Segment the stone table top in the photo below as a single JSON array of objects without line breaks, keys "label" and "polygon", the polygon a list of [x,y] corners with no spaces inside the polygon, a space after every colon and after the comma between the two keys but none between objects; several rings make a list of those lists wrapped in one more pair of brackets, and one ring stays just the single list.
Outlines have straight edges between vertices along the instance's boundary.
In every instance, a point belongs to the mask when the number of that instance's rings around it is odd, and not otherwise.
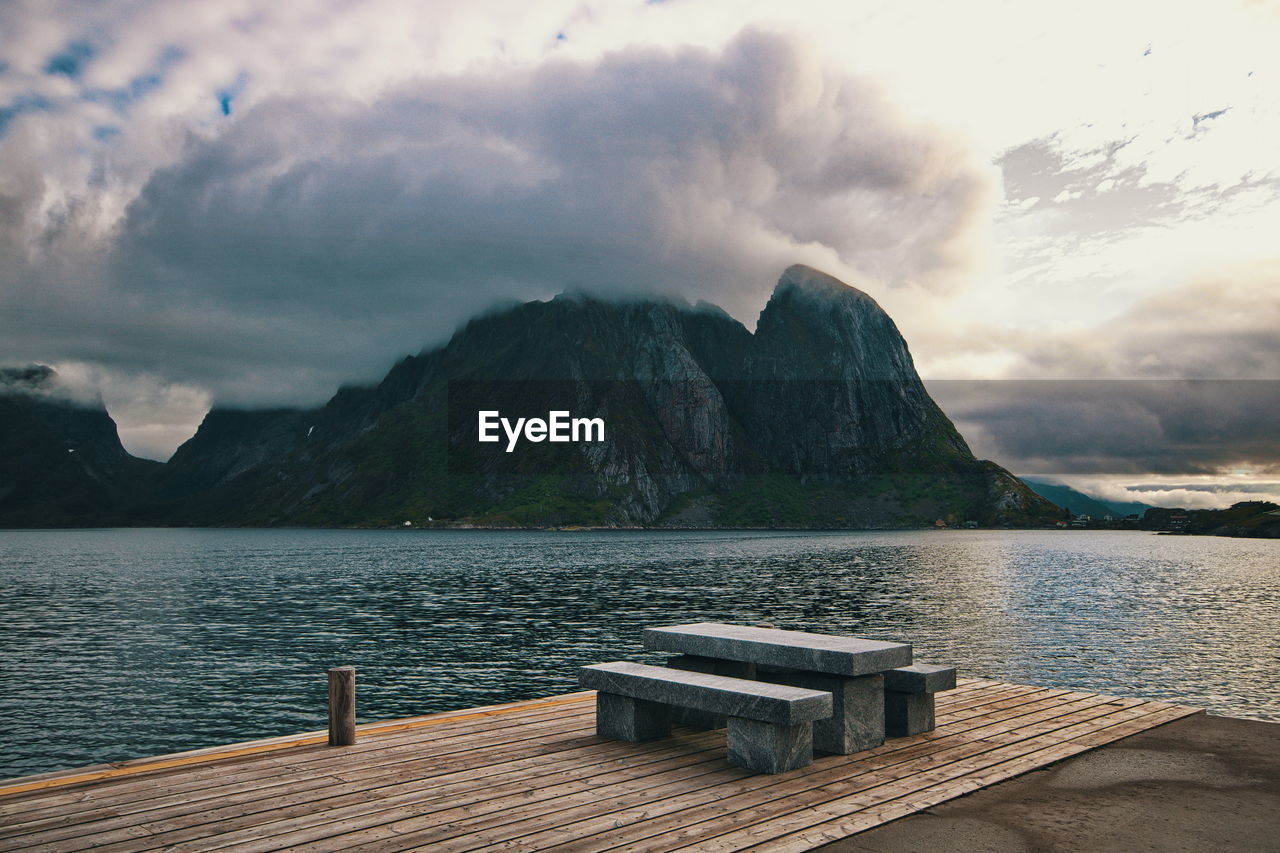
[{"label": "stone table top", "polygon": [[683,654],[849,676],[867,675],[912,664],[911,644],[719,623],[697,623],[645,629],[642,637],[646,648]]}]

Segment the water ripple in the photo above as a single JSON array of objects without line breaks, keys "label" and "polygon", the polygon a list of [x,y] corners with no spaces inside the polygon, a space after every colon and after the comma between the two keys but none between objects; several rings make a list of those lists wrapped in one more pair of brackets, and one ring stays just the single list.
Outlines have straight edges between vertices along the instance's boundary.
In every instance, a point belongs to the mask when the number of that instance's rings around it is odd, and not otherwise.
[{"label": "water ripple", "polygon": [[690,621],[770,622],[782,627],[912,641],[920,660],[955,663],[967,673],[1029,683],[1175,700],[1238,716],[1280,720],[1280,562],[1274,542],[1106,532],[1004,531],[857,533],[104,530],[0,532],[0,583],[5,591],[0,674],[0,777],[141,756],[324,727],[326,667],[347,663],[358,667],[361,720],[385,719],[575,690],[577,666],[624,657],[657,661],[637,644],[640,627]]}]

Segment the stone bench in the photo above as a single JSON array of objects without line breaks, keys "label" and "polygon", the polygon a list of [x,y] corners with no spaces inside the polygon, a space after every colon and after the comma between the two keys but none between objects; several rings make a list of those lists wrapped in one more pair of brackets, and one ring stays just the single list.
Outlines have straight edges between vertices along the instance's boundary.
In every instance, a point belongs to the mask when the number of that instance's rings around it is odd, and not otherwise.
[{"label": "stone bench", "polygon": [[[646,629],[642,635],[646,648],[679,653],[667,663],[671,667],[763,681],[827,692],[833,696],[833,715],[814,723],[814,749],[833,754],[849,754],[879,746],[885,739],[885,689],[883,671],[912,664],[911,644],[719,623],[698,623]],[[714,717],[691,710],[678,720],[711,729],[723,724]]]},{"label": "stone bench", "polygon": [[956,688],[956,671],[954,667],[922,664],[888,670],[884,674],[884,704],[886,733],[890,738],[918,734],[935,729],[935,693]]},{"label": "stone bench", "polygon": [[832,696],[827,692],[628,662],[617,662],[581,667],[579,680],[583,687],[597,690],[597,732],[601,737],[629,741],[647,741],[669,736],[672,708],[689,708],[727,717],[728,760],[733,765],[764,773],[780,773],[806,766],[813,760],[813,722],[832,716]]}]

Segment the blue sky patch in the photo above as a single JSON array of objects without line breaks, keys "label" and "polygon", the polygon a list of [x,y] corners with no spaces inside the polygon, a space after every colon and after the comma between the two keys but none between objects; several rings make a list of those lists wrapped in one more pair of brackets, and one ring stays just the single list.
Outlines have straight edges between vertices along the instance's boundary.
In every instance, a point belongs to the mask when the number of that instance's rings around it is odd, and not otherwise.
[{"label": "blue sky patch", "polygon": [[119,114],[125,114],[132,105],[163,86],[167,72],[186,57],[186,52],[177,47],[170,46],[164,50],[150,70],[133,78],[126,86],[109,89],[89,89],[84,91],[81,97],[86,101],[106,104]]},{"label": "blue sky patch", "polygon": [[59,52],[51,57],[44,67],[45,73],[65,76],[76,80],[81,74],[85,65],[95,55],[95,50],[91,44],[86,41],[77,40],[69,43]]},{"label": "blue sky patch", "polygon": [[1192,115],[1193,127],[1193,133],[1198,132],[1201,128],[1202,123],[1218,118],[1230,110],[1230,106],[1201,114]]},{"label": "blue sky patch", "polygon": [[53,103],[41,95],[21,95],[11,103],[0,108],[0,136],[4,135],[14,118],[23,113],[38,111],[47,111],[53,108]]},{"label": "blue sky patch", "polygon": [[231,114],[233,101],[245,90],[250,77],[242,71],[233,84],[217,92],[216,96],[222,115],[227,116]]}]

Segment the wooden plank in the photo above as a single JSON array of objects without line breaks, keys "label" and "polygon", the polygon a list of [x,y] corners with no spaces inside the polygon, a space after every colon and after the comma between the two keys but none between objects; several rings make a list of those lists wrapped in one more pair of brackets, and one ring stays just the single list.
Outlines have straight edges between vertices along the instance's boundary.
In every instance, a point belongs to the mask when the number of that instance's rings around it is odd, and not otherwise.
[{"label": "wooden plank", "polygon": [[243,783],[249,779],[286,781],[302,773],[315,775],[339,770],[349,771],[372,763],[383,764],[396,760],[396,751],[408,751],[416,758],[429,754],[437,755],[446,752],[445,747],[465,744],[479,732],[485,733],[488,744],[496,749],[503,744],[547,733],[553,726],[568,730],[589,725],[594,706],[588,705],[579,709],[575,706],[539,710],[536,716],[483,720],[473,731],[443,727],[427,731],[415,730],[410,741],[406,733],[369,740],[355,747],[334,752],[325,747],[312,747],[303,752],[244,758],[214,766],[202,765],[134,779],[92,783],[90,788],[80,787],[69,791],[28,795],[17,802],[6,803],[7,809],[0,816],[13,820],[42,808],[65,814],[75,811],[77,803],[92,809],[92,799],[109,795],[116,803],[205,787],[212,781],[218,785]]},{"label": "wooden plank", "polygon": [[1069,691],[1041,689],[1016,691],[1002,691],[988,702],[976,699],[937,711],[935,717],[937,725],[936,730],[941,730],[953,723],[995,713],[1002,713],[1006,710],[1032,703],[1046,701],[1059,702],[1068,700],[1073,694]]},{"label": "wooden plank", "polygon": [[[95,833],[101,829],[101,824],[97,825],[83,825],[84,817],[76,824],[82,828],[64,834],[64,835],[85,834]],[[273,798],[267,797],[255,797],[252,796],[240,799],[256,804],[252,807],[270,808],[269,804]],[[116,824],[134,824],[141,821],[137,819],[143,817],[149,817],[146,815],[132,817],[127,820],[115,820]],[[105,817],[101,812],[94,815],[87,816],[87,820],[94,821],[100,821]],[[544,753],[548,750],[540,746],[533,752],[540,753]],[[179,806],[179,811],[192,811],[187,807]],[[16,847],[21,847],[26,841],[19,840]],[[202,810],[202,804],[196,804],[197,812]],[[335,785],[342,784],[339,780],[333,780]],[[289,788],[282,788],[283,792],[288,792]],[[10,847],[11,843],[5,843],[6,847]],[[301,786],[306,789],[306,784]],[[471,772],[475,772],[474,767]]]},{"label": "wooden plank", "polygon": [[[96,784],[100,777],[81,779],[101,771],[109,771],[127,768],[135,772],[151,772],[158,765],[165,766],[172,759],[204,759],[218,761],[257,751],[258,747],[290,748],[322,742],[327,734],[323,730],[254,740],[234,744],[214,746],[165,755],[130,759],[104,764],[49,772],[0,780],[0,809],[21,801],[28,790],[38,791],[45,788],[86,783]],[[554,707],[570,702],[592,702],[594,694],[588,691],[540,700],[528,700],[483,708],[452,711],[412,718],[363,724],[357,727],[361,734],[382,735],[425,725],[434,725],[475,718],[518,713],[529,707]],[[199,763],[183,761],[184,767]],[[32,784],[50,782],[57,785]]]},{"label": "wooden plank", "polygon": [[[1050,727],[1064,725],[1063,712],[1074,710],[1075,714],[1096,714],[1106,712],[1096,704],[1078,702],[1066,707],[1050,709],[1012,721],[996,722],[984,720],[985,725],[959,740],[952,738],[941,739],[932,752],[913,751],[913,763],[896,767],[889,778],[919,772],[922,768],[945,764],[957,758],[988,751],[996,746],[989,738],[993,731],[1014,731],[1011,737],[1023,738],[1028,730],[1038,732]],[[798,786],[792,785],[769,793],[778,800],[778,807],[789,808],[794,801]],[[844,779],[807,780],[805,787],[814,788],[813,781],[829,782],[842,786],[858,773],[848,773]],[[874,770],[879,778],[885,776],[878,768],[881,762],[863,764],[862,770]],[[715,817],[717,813],[704,810],[704,816]],[[825,789],[821,789],[816,792],[821,795]]]},{"label": "wooden plank", "polygon": [[[893,752],[892,761],[902,761],[921,751],[931,751],[938,748],[928,742],[912,744],[909,738],[907,743],[893,742],[871,753],[863,753],[863,757],[876,753]],[[706,804],[711,813],[719,813],[718,801],[727,795],[733,794],[732,790],[721,789],[709,797],[700,796],[694,802]],[[769,777],[755,776],[741,785],[742,789],[757,790],[778,784],[779,777]],[[597,829],[611,829],[622,822],[621,817],[617,815],[612,815]],[[599,844],[599,839],[591,839],[581,846],[588,850]],[[814,774],[823,769],[821,764],[800,773],[804,775]],[[847,762],[846,758],[828,758],[822,762]],[[836,777],[847,774],[843,767],[836,771]],[[676,804],[669,800],[662,805],[668,807]],[[821,781],[820,776],[818,780],[810,780],[810,784],[816,784]],[[648,817],[652,818],[654,813],[650,812]]]},{"label": "wooden plank", "polygon": [[[75,832],[61,832],[61,837],[93,833],[100,835],[105,829],[122,824],[151,823],[172,812],[210,814],[203,802],[212,789],[192,793],[176,794],[162,799],[164,804],[175,808],[150,810],[153,801],[138,801],[124,807],[108,805],[94,814],[81,813],[49,824],[16,827],[14,833],[27,838],[32,828],[51,829],[58,824],[75,826]],[[433,754],[410,761],[384,764],[379,767],[384,777],[393,774],[420,778],[424,769],[437,776],[457,767],[472,774],[488,765],[505,766],[521,754],[510,739],[478,747],[472,741],[458,741],[451,757]],[[556,754],[555,747],[562,744],[565,751],[581,746],[587,723],[576,720],[564,725],[548,723],[544,726],[513,730],[522,740],[533,739],[538,743],[527,752],[543,760]],[[239,781],[232,781],[213,792],[226,797],[229,790],[238,792],[232,800],[266,807],[273,792]],[[272,777],[268,781],[288,796],[320,785],[296,785],[297,777]],[[349,783],[338,776],[322,776],[328,786],[335,788]],[[379,779],[365,779],[350,783],[355,788],[374,788]],[[412,765],[410,774],[402,771],[403,764]],[[134,814],[124,811],[130,807],[142,809]],[[0,851],[7,848],[6,840],[0,840]],[[554,736],[550,742],[544,739],[547,734]],[[315,778],[308,774],[304,779]]]},{"label": "wooden plank", "polygon": [[[631,850],[804,850],[1195,711],[1163,703],[962,677],[955,690],[937,695],[939,729],[851,756],[824,756],[805,769],[777,776],[756,775],[726,765],[723,732],[701,732],[677,727],[675,737],[646,745],[604,741],[594,736],[592,694],[582,693],[361,727],[359,744],[337,750],[279,738],[10,781],[0,802],[0,850],[68,850],[93,848],[104,853],[155,850],[399,850],[424,846],[436,851],[484,849]],[[94,773],[134,767],[137,771],[92,779]],[[171,758],[194,760],[169,766]]]},{"label": "wooden plank", "polygon": [[[859,760],[830,759],[828,766],[774,780],[753,779],[720,791],[714,799],[694,796],[662,804],[668,813],[659,819],[646,818],[641,827],[621,829],[633,816],[615,813],[608,845],[596,833],[610,829],[601,823],[585,823],[575,828],[573,844],[565,837],[554,850],[599,850],[644,838],[626,849],[674,849],[690,842],[716,835],[717,821],[737,826],[744,822],[742,811],[749,810],[752,820],[785,813],[812,802],[835,796],[832,792],[869,787],[996,749],[999,745],[959,732],[956,736],[928,741],[899,751],[869,755]],[[1111,708],[1096,700],[1091,704],[1074,703],[1072,712],[1064,714],[1060,708],[1003,721],[984,720],[977,731],[1020,730],[1035,733],[1065,725],[1080,715],[1105,713]]]},{"label": "wooden plank", "polygon": [[[0,798],[67,785],[97,781],[176,767],[183,767],[204,762],[326,742],[328,732],[318,732],[277,738],[262,739],[228,746],[206,748],[151,758],[143,758],[72,770],[38,774],[7,780],[0,786]],[[514,703],[483,709],[453,712],[385,723],[376,723],[357,728],[361,733],[382,734],[465,719],[476,719],[510,712],[524,706],[550,707],[584,701],[586,694],[576,693],[542,700]]]},{"label": "wooden plank", "polygon": [[992,701],[979,703],[975,699],[973,704],[947,710],[936,714],[937,731],[953,723],[984,716],[1001,713],[1016,708],[1042,702],[1060,703],[1080,694],[1074,694],[1070,691],[1038,689],[1012,693],[1002,693],[999,698]]},{"label": "wooden plank", "polygon": [[[777,788],[798,777],[803,780],[799,787],[811,787],[845,778],[855,757],[838,756],[824,759],[807,768],[780,776],[766,776],[727,771],[718,778],[705,776],[698,787],[656,791],[647,796],[609,798],[609,810],[573,803],[571,808],[558,810],[550,814],[529,814],[527,809],[514,808],[505,815],[505,825],[497,827],[468,826],[471,839],[497,849],[516,838],[523,844],[532,843],[543,844],[560,843],[573,837],[607,832],[612,837],[622,837],[633,822],[653,822],[658,816],[694,807],[704,807],[717,814],[726,799],[742,793],[747,804],[758,802],[762,789],[777,789],[786,794],[790,789]],[[897,763],[913,756],[912,747],[927,751],[939,749],[932,741],[906,738],[889,742],[883,747],[859,754],[864,765]],[[443,843],[429,834],[411,834],[401,840],[415,844],[429,844],[442,851],[455,849],[451,843]],[[599,849],[601,840],[595,837],[581,846],[586,850]],[[412,831],[417,828],[411,819],[397,825],[401,831]],[[978,742],[971,748],[979,750],[992,749],[993,745]]]},{"label": "wooden plank", "polygon": [[[515,736],[536,741],[526,749],[508,737],[499,742],[478,746],[472,741],[456,741],[447,754],[429,749],[385,760],[377,769],[383,774],[401,773],[403,768],[439,774],[456,767],[478,771],[488,764],[503,766],[524,753],[539,757],[553,756],[579,746],[588,732],[586,720],[552,727],[550,723],[537,727],[513,730]],[[207,808],[201,800],[231,791],[241,791],[249,795],[240,798],[254,803],[269,798],[273,791],[260,789],[261,784],[269,784],[286,792],[300,779],[311,779],[317,774],[307,773],[302,775],[285,776],[273,775],[264,781],[248,782],[232,778],[212,790],[207,789],[170,795],[164,804],[175,804],[180,811],[199,811]],[[110,799],[109,792],[103,792],[107,797],[91,804],[89,812],[82,810],[60,818],[56,816],[35,823],[36,827],[19,825],[12,828],[8,835],[22,834],[34,828],[63,824],[84,824],[152,807],[153,803],[146,800],[120,804]],[[328,775],[333,784],[343,784],[348,781]],[[143,814],[130,819],[135,822],[153,815]],[[97,831],[97,827],[86,827],[81,833]],[[10,845],[0,840],[0,850]],[[366,779],[365,787],[373,783]],[[300,788],[311,787],[303,783]]]},{"label": "wooden plank", "polygon": [[[702,761],[714,756],[709,746],[700,750],[687,743],[667,746],[637,758],[633,750],[621,750],[614,742],[613,756],[601,752],[597,761],[582,757],[572,766],[557,765],[544,775],[538,767],[523,766],[504,774],[477,774],[469,768],[447,775],[407,779],[375,789],[362,784],[343,789],[337,786],[316,796],[285,797],[266,804],[248,803],[246,808],[221,809],[191,815],[189,819],[170,819],[141,823],[153,836],[151,846],[167,846],[184,841],[183,849],[204,849],[211,845],[197,839],[223,835],[247,827],[253,829],[248,838],[279,834],[295,828],[336,821],[348,822],[357,818],[373,821],[385,811],[402,818],[405,808],[411,813],[426,813],[467,803],[476,804],[514,794],[536,791],[559,782],[568,782],[624,769],[647,773],[657,772],[649,765],[672,760],[670,767]],[[122,849],[145,849],[139,845],[125,845]],[[117,840],[98,836],[97,841]]]},{"label": "wooden plank", "polygon": [[970,677],[963,677],[957,676],[957,687],[953,690],[938,694],[938,700],[952,699],[970,692],[993,689],[994,686],[1011,686],[1000,682],[991,682]]},{"label": "wooden plank", "polygon": [[[36,800],[50,805],[81,801],[87,791],[110,790],[117,794],[163,787],[171,788],[179,778],[195,782],[201,779],[227,779],[227,774],[301,768],[319,771],[329,767],[350,767],[364,761],[379,760],[398,751],[420,748],[424,745],[456,743],[460,737],[471,734],[464,729],[450,731],[442,728],[419,733],[412,740],[368,739],[349,750],[334,751],[324,747],[304,747],[289,753],[275,753],[213,764],[206,764],[144,776],[93,783],[73,789],[62,789],[25,795],[19,802],[5,803],[7,813],[15,814],[30,810]],[[593,711],[589,708],[568,711],[560,710],[544,712],[542,716],[515,721],[507,721],[477,728],[494,736],[506,737],[505,732],[514,732],[529,726],[589,719]]]},{"label": "wooden plank", "polygon": [[[324,822],[275,832],[276,824],[253,828],[241,837],[214,836],[211,846],[181,846],[184,851],[223,849],[229,847],[248,853],[304,846],[308,849],[369,849],[370,842],[391,838],[393,847],[401,846],[396,822],[412,814],[420,823],[433,825],[433,847],[442,839],[468,835],[467,826],[489,816],[501,816],[511,802],[564,801],[604,787],[616,792],[653,789],[655,778],[672,785],[683,779],[697,778],[724,768],[723,756],[707,752],[700,753],[700,760],[690,763],[689,756],[678,756],[654,766],[634,767],[560,785],[504,791],[502,796],[471,804],[433,803],[430,813],[414,816],[414,809],[383,811],[384,822],[352,832],[345,823],[333,820],[331,815],[324,815]],[[269,840],[262,840],[261,832],[265,829],[273,830]]]}]

